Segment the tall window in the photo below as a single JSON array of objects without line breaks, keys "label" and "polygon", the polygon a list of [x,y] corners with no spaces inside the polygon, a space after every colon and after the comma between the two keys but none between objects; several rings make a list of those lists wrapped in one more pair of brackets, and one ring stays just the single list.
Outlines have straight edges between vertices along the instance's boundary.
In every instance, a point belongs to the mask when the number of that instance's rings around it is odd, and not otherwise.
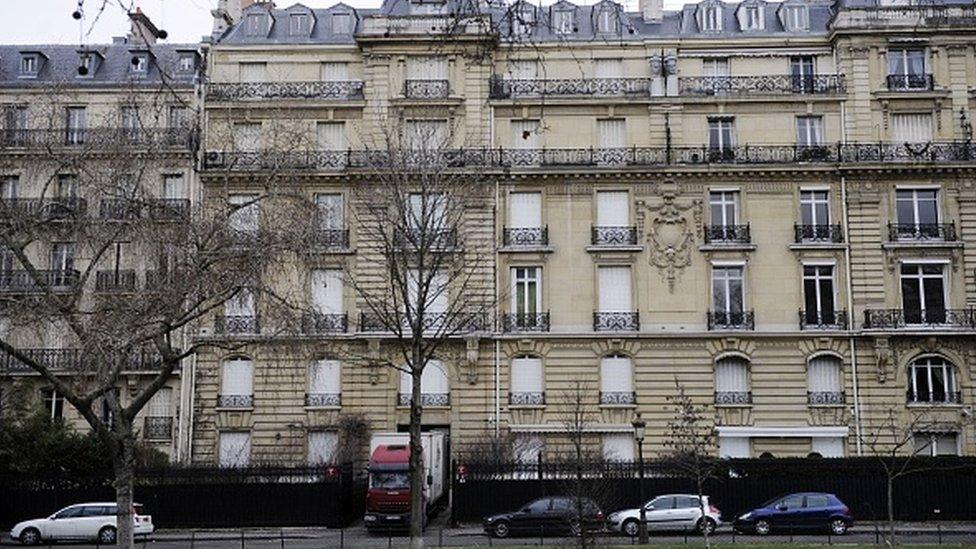
[{"label": "tall window", "polygon": [[345,124],[342,122],[320,122],[316,124],[316,133],[318,149],[324,151],[344,151],[347,147],[345,135]]},{"label": "tall window", "polygon": [[167,127],[170,129],[185,129],[188,125],[188,107],[177,105],[172,105],[168,108],[167,123]]},{"label": "tall window", "polygon": [[544,404],[544,376],[542,359],[530,356],[521,356],[512,359],[511,365],[510,398],[510,404],[517,405],[539,405]]},{"label": "tall window", "polygon": [[605,8],[597,12],[597,32],[602,33],[616,33],[618,30],[618,21],[616,11],[612,9]]},{"label": "tall window", "polygon": [[795,56],[790,58],[790,72],[792,88],[795,93],[810,93],[814,91],[814,56]]},{"label": "tall window", "polygon": [[508,71],[512,78],[518,80],[529,79],[529,80],[538,78],[538,62],[534,60],[514,60],[509,62],[509,66]]},{"label": "tall window", "polygon": [[225,360],[222,364],[221,387],[218,405],[222,407],[235,408],[245,408],[253,406],[253,362],[247,358],[239,357]]},{"label": "tall window", "polygon": [[945,269],[943,264],[919,264],[903,263],[900,270],[903,310],[906,324],[940,324],[946,322],[946,294]]},{"label": "tall window", "polygon": [[19,178],[16,176],[0,176],[0,200],[10,199],[14,199],[18,197],[19,185]]},{"label": "tall window", "polygon": [[419,151],[438,151],[449,145],[449,141],[450,137],[448,129],[448,124],[446,120],[408,120],[406,126],[407,149]]},{"label": "tall window", "polygon": [[76,175],[72,174],[59,174],[57,178],[57,182],[55,190],[55,196],[60,199],[73,199],[77,197],[78,187],[78,179]]},{"label": "tall window", "polygon": [[268,26],[268,15],[261,13],[249,13],[245,19],[245,34],[252,37],[266,35]]},{"label": "tall window", "polygon": [[959,455],[959,434],[952,432],[935,433],[929,432],[919,432],[913,434],[914,449],[915,455],[930,456],[955,456]]},{"label": "tall window", "polygon": [[244,152],[256,152],[259,150],[261,141],[261,123],[241,123],[234,125],[233,139],[235,151]]},{"label": "tall window", "polygon": [[764,21],[762,15],[761,6],[757,4],[751,4],[753,5],[748,5],[743,8],[744,12],[742,16],[743,20],[743,26],[744,30],[762,30]]},{"label": "tall window", "polygon": [[608,461],[627,462],[631,462],[635,461],[635,442],[632,433],[607,433],[602,436],[602,452],[604,460]]},{"label": "tall window", "polygon": [[67,242],[57,242],[52,244],[50,259],[50,266],[51,270],[65,273],[74,269],[74,244]]},{"label": "tall window", "polygon": [[21,58],[19,67],[20,71],[20,76],[29,77],[33,77],[37,76],[39,69],[39,60],[37,54],[24,54]]},{"label": "tall window", "polygon": [[751,398],[749,390],[749,374],[747,361],[739,357],[727,357],[715,362],[715,404],[747,404],[751,402]]},{"label": "tall window", "polygon": [[121,128],[130,134],[140,127],[139,115],[138,108],[134,106],[127,105],[120,107],[120,114]]},{"label": "tall window", "polygon": [[543,438],[539,435],[525,434],[520,433],[515,436],[512,444],[513,460],[518,463],[529,464],[538,463],[540,455],[542,455],[545,447]]},{"label": "tall window", "polygon": [[308,434],[308,451],[307,456],[309,465],[320,465],[331,464],[335,462],[338,445],[338,433],[334,431],[310,431]]},{"label": "tall window", "polygon": [[738,224],[739,199],[739,191],[711,191],[709,195],[710,215],[710,222],[712,226],[727,227],[731,227]]},{"label": "tall window", "polygon": [[260,63],[248,62],[239,64],[239,78],[242,83],[259,83],[267,81],[266,70],[266,63]]},{"label": "tall window", "polygon": [[897,219],[896,236],[900,239],[919,239],[938,238],[942,235],[939,225],[940,221],[939,210],[939,194],[937,189],[897,189],[896,194],[896,209]]},{"label": "tall window", "polygon": [[615,404],[630,405],[636,402],[634,391],[633,376],[633,367],[631,358],[624,355],[610,355],[602,358],[600,362],[600,403],[604,405],[611,405]]},{"label": "tall window", "polygon": [[10,145],[17,145],[22,143],[26,140],[27,134],[28,109],[24,106],[10,105],[3,108],[3,124],[4,132],[3,137],[7,140]]},{"label": "tall window", "polygon": [[352,19],[350,14],[346,13],[336,13],[332,15],[332,30],[333,34],[341,34],[345,35],[352,33]]},{"label": "tall window", "polygon": [[596,59],[594,62],[594,76],[597,78],[610,79],[624,77],[623,67],[623,63],[621,59],[614,58],[612,59]]},{"label": "tall window", "polygon": [[829,190],[801,190],[800,195],[801,224],[815,226],[826,226],[830,224]]},{"label": "tall window", "polygon": [[[242,289],[224,303],[224,312],[225,316],[231,319],[239,319],[243,326],[246,321],[243,319],[250,319],[256,316],[255,307],[255,298],[253,292],[248,289]],[[237,331],[249,331],[242,328]]]},{"label": "tall window", "polygon": [[629,194],[625,191],[599,191],[597,194],[597,220],[596,225],[599,227],[622,227],[630,225],[629,212]]},{"label": "tall window", "polygon": [[602,149],[621,149],[626,146],[625,131],[625,120],[621,119],[597,119],[598,147]]},{"label": "tall window", "polygon": [[152,396],[147,406],[147,417],[164,418],[173,418],[173,389],[170,387],[161,387],[157,393]]},{"label": "tall window", "polygon": [[323,62],[320,67],[320,80],[328,82],[345,81],[349,80],[348,62]]},{"label": "tall window", "polygon": [[700,23],[702,31],[711,32],[722,30],[722,11],[721,6],[713,4],[711,5],[705,5],[700,7]]},{"label": "tall window", "polygon": [[538,228],[542,227],[541,213],[542,205],[542,197],[541,193],[535,192],[514,192],[509,194],[509,227],[527,229]]},{"label": "tall window", "polygon": [[[443,320],[443,316],[449,309],[449,283],[447,275],[443,272],[425,274],[429,278],[425,298],[423,304],[425,312],[425,326],[431,328],[437,328]],[[421,303],[421,283],[420,279],[421,273],[417,270],[410,270],[408,278],[408,306],[415,315],[416,310]]]},{"label": "tall window", "polygon": [[295,36],[308,35],[310,32],[310,15],[306,13],[294,13],[289,16],[289,31],[290,35]]},{"label": "tall window", "polygon": [[709,132],[709,148],[714,151],[720,151],[724,153],[730,152],[734,144],[734,120],[731,118],[710,118],[708,122]]},{"label": "tall window", "polygon": [[84,143],[85,139],[86,125],[86,107],[68,107],[66,110],[66,142],[70,145],[76,145]]},{"label": "tall window", "polygon": [[[449,391],[449,380],[441,362],[436,360],[430,360],[424,368],[421,378],[421,399],[423,404],[427,406],[446,406],[450,404]],[[401,372],[399,404],[405,406],[410,404],[412,381],[410,374],[406,372]]]},{"label": "tall window", "polygon": [[448,69],[447,58],[442,56],[416,56],[407,58],[407,80],[446,80],[448,77]]},{"label": "tall window", "polygon": [[162,198],[170,200],[174,200],[185,199],[186,195],[184,187],[184,179],[182,174],[168,174],[163,176],[162,193]]},{"label": "tall window", "polygon": [[804,31],[809,29],[809,18],[806,6],[800,5],[787,5],[782,8],[784,12],[783,16],[785,29],[789,31]]},{"label": "tall window", "polygon": [[337,269],[314,269],[311,274],[311,290],[313,311],[321,315],[337,315],[343,313],[343,290],[342,271]]},{"label": "tall window", "polygon": [[320,359],[312,362],[309,368],[308,387],[308,393],[306,400],[306,406],[341,406],[341,364],[338,360],[326,359]]},{"label": "tall window", "polygon": [[707,77],[727,77],[730,75],[728,58],[707,58],[702,60],[703,75]]},{"label": "tall window", "polygon": [[833,276],[833,265],[804,265],[803,271],[804,305],[804,321],[807,325],[818,326],[830,326],[836,324],[835,311],[835,302]]},{"label": "tall window", "polygon": [[822,117],[818,116],[801,116],[796,118],[797,128],[797,145],[801,147],[808,147],[819,146],[823,145]]},{"label": "tall window", "polygon": [[41,398],[45,413],[51,420],[62,420],[64,417],[64,408],[65,398],[52,388],[41,390]]},{"label": "tall window", "polygon": [[341,230],[345,227],[344,220],[344,202],[342,194],[334,193],[328,194],[315,194],[315,202],[318,213],[319,228],[326,231],[337,230]]},{"label": "tall window", "polygon": [[409,210],[405,212],[408,217],[406,221],[409,226],[419,230],[425,230],[433,236],[439,231],[444,229],[447,222],[447,202],[448,198],[444,193],[411,193],[408,198],[409,202]]},{"label": "tall window", "polygon": [[808,383],[808,403],[813,404],[843,404],[843,370],[841,361],[835,357],[827,355],[821,355],[810,360],[807,365]]},{"label": "tall window", "polygon": [[539,120],[512,120],[510,124],[512,133],[511,146],[514,149],[539,149]]},{"label": "tall window", "polygon": [[512,24],[511,22],[512,33],[516,35],[525,35],[531,33],[535,24],[535,9],[530,5],[518,4],[512,11]]},{"label": "tall window", "polygon": [[219,433],[219,446],[218,457],[220,467],[231,468],[245,467],[250,463],[251,445],[251,437],[249,432],[241,431],[225,431]]},{"label": "tall window", "polygon": [[933,137],[932,122],[932,117],[931,113],[914,113],[910,114],[891,114],[891,129],[892,141],[897,144],[908,143],[926,143],[932,141]]},{"label": "tall window", "polygon": [[148,71],[149,58],[147,54],[142,53],[138,53],[133,55],[130,62],[130,72],[136,77],[140,77],[145,76]]},{"label": "tall window", "polygon": [[536,324],[537,316],[541,311],[542,307],[541,284],[541,267],[513,267],[511,271],[512,275],[512,313],[517,315],[517,321],[524,322],[525,327]]},{"label": "tall window", "polygon": [[934,356],[920,358],[914,361],[909,368],[908,377],[908,403],[959,403],[959,397],[954,376],[954,365],[942,357]]},{"label": "tall window", "polygon": [[600,266],[598,270],[598,300],[598,311],[605,313],[617,313],[632,312],[631,271],[629,266]]},{"label": "tall window", "polygon": [[573,33],[574,21],[574,16],[573,11],[560,9],[553,12],[553,32],[560,35],[565,35]]},{"label": "tall window", "polygon": [[888,85],[889,89],[909,90],[914,89],[929,89],[930,81],[926,73],[926,53],[924,49],[918,48],[892,48],[887,52],[888,72]]},{"label": "tall window", "polygon": [[231,209],[228,218],[228,224],[230,229],[235,233],[239,235],[254,235],[258,232],[260,207],[256,201],[258,196],[247,194],[233,194],[228,197],[228,202]]},{"label": "tall window", "polygon": [[737,324],[737,320],[741,321],[741,315],[744,309],[744,283],[742,266],[712,266],[712,302],[713,310],[720,315],[720,319],[729,324]]}]

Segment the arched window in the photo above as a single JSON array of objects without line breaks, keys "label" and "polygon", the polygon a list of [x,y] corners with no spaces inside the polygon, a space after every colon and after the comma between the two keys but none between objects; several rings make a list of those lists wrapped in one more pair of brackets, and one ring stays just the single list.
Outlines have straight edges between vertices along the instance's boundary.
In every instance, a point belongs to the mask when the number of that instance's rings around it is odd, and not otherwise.
[{"label": "arched window", "polygon": [[544,379],[542,359],[535,357],[524,355],[512,359],[511,363],[510,398],[509,405],[545,405]]},{"label": "arched window", "polygon": [[226,408],[249,408],[253,406],[253,364],[250,358],[243,357],[236,357],[225,360],[222,365],[221,380],[221,390],[218,399],[218,406]]},{"label": "arched window", "polygon": [[749,385],[749,378],[748,363],[745,358],[732,356],[720,359],[715,363],[715,403],[721,405],[750,404],[752,400]]},{"label": "arched window", "polygon": [[[426,406],[450,406],[449,381],[441,362],[436,360],[430,360],[424,368],[421,378],[421,405]],[[401,376],[400,390],[398,402],[402,407],[410,404],[412,382],[410,374],[402,371]]]},{"label": "arched window", "polygon": [[954,376],[954,367],[952,363],[940,356],[929,356],[916,359],[909,367],[908,378],[907,399],[908,403],[960,403],[960,397]]},{"label": "arched window", "polygon": [[604,405],[634,405],[636,401],[633,384],[633,370],[631,358],[618,354],[602,357],[600,365],[600,403]]},{"label": "arched window", "polygon": [[807,369],[808,379],[808,404],[843,404],[845,399],[842,376],[843,370],[841,361],[836,357],[828,355],[821,355],[810,359]]}]

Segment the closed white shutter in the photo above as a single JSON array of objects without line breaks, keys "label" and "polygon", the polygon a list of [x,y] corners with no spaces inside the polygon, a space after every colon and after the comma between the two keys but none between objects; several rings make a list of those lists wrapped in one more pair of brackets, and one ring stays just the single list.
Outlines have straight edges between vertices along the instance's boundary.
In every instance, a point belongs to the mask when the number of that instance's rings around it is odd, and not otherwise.
[{"label": "closed white shutter", "polygon": [[539,120],[512,120],[510,124],[512,133],[511,140],[511,147],[515,149],[535,149],[539,148]]},{"label": "closed white shutter", "polygon": [[931,142],[933,133],[932,128],[932,116],[929,114],[893,114],[891,117],[892,137],[892,141],[896,143],[918,143]]},{"label": "closed white shutter", "polygon": [[222,367],[221,392],[221,396],[248,396],[253,395],[253,365],[250,360],[242,358],[224,360]]},{"label": "closed white shutter", "polygon": [[600,386],[601,392],[607,393],[614,392],[621,392],[628,393],[633,392],[633,385],[632,362],[630,358],[623,356],[609,356],[601,359],[600,368]]},{"label": "closed white shutter", "polygon": [[634,461],[634,457],[635,451],[633,435],[630,433],[608,433],[603,435],[603,460],[610,461],[629,462]]},{"label": "closed white shutter", "polygon": [[825,392],[838,393],[842,391],[842,367],[840,361],[834,357],[824,356],[814,358],[808,363],[808,390],[812,392]]},{"label": "closed white shutter", "polygon": [[622,59],[598,59],[594,61],[594,74],[596,78],[622,78],[623,76]]},{"label": "closed white shutter", "polygon": [[718,438],[720,458],[746,458],[750,457],[750,439],[747,437],[741,437],[719,436]]},{"label": "closed white shutter", "polygon": [[320,75],[322,81],[332,82],[349,80],[348,68],[348,64],[344,62],[323,62],[321,65]]},{"label": "closed white shutter", "polygon": [[534,79],[538,78],[538,63],[533,60],[519,60],[510,62],[510,69],[511,78],[516,79]]},{"label": "closed white shutter", "polygon": [[844,457],[845,441],[844,437],[814,437],[812,440],[811,451],[817,453],[826,458],[835,458]]},{"label": "closed white shutter", "polygon": [[625,120],[621,119],[603,119],[597,121],[599,148],[622,148],[626,146],[625,135]]},{"label": "closed white shutter", "polygon": [[344,216],[343,195],[339,194],[319,194],[315,196],[316,205],[318,208],[320,218],[320,228],[330,230],[340,229],[344,228]]},{"label": "closed white shutter", "polygon": [[250,437],[250,433],[246,432],[221,432],[219,436],[219,465],[222,467],[246,467],[249,463],[251,450]]},{"label": "closed white shutter", "polygon": [[448,279],[446,273],[438,272],[432,276],[428,298],[427,311],[431,313],[446,313],[448,309],[448,300],[449,296]]},{"label": "closed white shutter", "polygon": [[317,146],[319,150],[332,151],[341,151],[347,149],[347,143],[345,137],[345,124],[341,122],[319,122],[316,127]]},{"label": "closed white shutter", "polygon": [[261,123],[243,123],[234,125],[234,146],[236,151],[245,152],[255,152],[260,149]]},{"label": "closed white shutter", "polygon": [[312,271],[311,281],[312,303],[315,312],[322,314],[340,314],[343,310],[343,290],[342,271],[335,269],[317,269]]},{"label": "closed white shutter", "polygon": [[597,192],[597,226],[625,226],[629,225],[629,196],[627,192]]},{"label": "closed white shutter", "polygon": [[172,417],[172,411],[173,389],[170,387],[161,387],[151,398],[147,406],[147,416],[152,417]]},{"label": "closed white shutter", "polygon": [[509,200],[510,209],[509,216],[509,226],[515,228],[536,228],[542,226],[541,215],[541,193],[523,193],[509,193]]},{"label": "closed white shutter", "polygon": [[233,297],[225,302],[224,306],[225,316],[234,317],[247,317],[254,316],[255,310],[254,294],[250,291],[245,289],[240,291]]},{"label": "closed white shutter", "polygon": [[[430,360],[424,368],[421,377],[421,394],[445,394],[449,393],[449,382],[444,370],[441,362],[437,360]],[[412,382],[410,374],[406,372],[401,372],[400,394],[410,394]]]},{"label": "closed white shutter", "polygon": [[543,367],[542,360],[538,358],[524,357],[513,359],[511,365],[511,392],[516,393],[539,393],[543,392]]},{"label": "closed white shutter", "polygon": [[735,392],[737,393],[748,392],[748,370],[746,362],[742,359],[738,358],[726,358],[717,362],[715,368],[716,382],[716,392]]},{"label": "closed white shutter", "polygon": [[338,445],[338,433],[334,432],[320,431],[308,432],[308,465],[317,465],[330,464],[334,462]]},{"label": "closed white shutter", "polygon": [[447,59],[443,57],[410,57],[407,63],[407,78],[410,80],[447,80]]},{"label": "closed white shutter", "polygon": [[163,181],[163,199],[181,199],[185,198],[183,175],[165,175]]},{"label": "closed white shutter", "polygon": [[615,266],[613,267],[599,267],[598,271],[599,295],[599,312],[632,312],[631,299],[631,286],[630,267],[624,266]]},{"label": "closed white shutter", "polygon": [[341,393],[341,364],[339,360],[321,359],[313,362],[310,367],[309,374],[309,393],[318,394],[337,394]]},{"label": "closed white shutter", "polygon": [[255,83],[267,81],[266,74],[266,63],[241,63],[239,66],[239,72],[240,82],[245,83]]},{"label": "closed white shutter", "polygon": [[409,120],[406,125],[407,141],[408,148],[412,150],[438,150],[445,147],[449,144],[449,137],[447,122],[443,120]]},{"label": "closed white shutter", "polygon": [[231,212],[228,219],[230,228],[235,231],[243,233],[251,233],[256,232],[258,228],[259,206],[255,200],[257,197],[253,195],[231,195],[227,198],[230,205],[237,206],[241,206]]}]

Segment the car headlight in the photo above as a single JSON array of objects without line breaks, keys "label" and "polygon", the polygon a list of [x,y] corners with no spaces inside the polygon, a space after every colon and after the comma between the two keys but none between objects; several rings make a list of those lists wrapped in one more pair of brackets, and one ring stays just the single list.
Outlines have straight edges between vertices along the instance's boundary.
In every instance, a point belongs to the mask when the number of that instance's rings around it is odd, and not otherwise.
[{"label": "car headlight", "polygon": [[494,519],[493,517],[489,517],[484,520],[486,521],[484,522],[491,523],[495,520]]},{"label": "car headlight", "polygon": [[607,517],[608,520],[611,521],[615,522],[619,516],[619,512],[612,512],[614,513],[610,513]]},{"label": "car headlight", "polygon": [[742,521],[748,520],[752,517],[752,513],[751,512],[747,512],[739,517],[739,520],[744,520]]},{"label": "car headlight", "polygon": [[364,518],[365,521],[375,521],[376,519],[376,517],[371,515],[366,515]]}]

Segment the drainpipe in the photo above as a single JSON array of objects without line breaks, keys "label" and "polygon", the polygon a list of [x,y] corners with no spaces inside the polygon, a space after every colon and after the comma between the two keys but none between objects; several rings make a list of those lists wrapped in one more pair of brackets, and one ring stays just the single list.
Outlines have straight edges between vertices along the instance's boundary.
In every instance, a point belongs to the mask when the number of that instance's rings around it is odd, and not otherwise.
[{"label": "drainpipe", "polygon": [[[497,235],[498,208],[500,197],[500,190],[499,179],[495,176],[495,199],[493,207],[493,231],[492,235],[494,248],[493,293],[495,302],[493,308],[496,312],[494,322],[494,415],[494,433],[496,441],[500,433],[500,342],[498,338],[500,333],[499,316],[501,314],[499,288],[499,263],[500,255],[498,251]],[[491,105],[489,115],[489,151],[494,147],[495,126],[494,121],[494,106]]]},{"label": "drainpipe", "polygon": [[856,441],[856,451],[858,456],[862,456],[861,431],[861,420],[859,386],[857,363],[857,352],[856,339],[853,333],[855,322],[853,303],[853,288],[849,230],[848,202],[847,197],[846,176],[842,175],[841,180],[842,205],[844,226],[848,236],[848,242],[845,248],[845,265],[847,293],[847,305],[850,325],[849,346],[851,350],[852,377],[853,381],[854,417]]}]

